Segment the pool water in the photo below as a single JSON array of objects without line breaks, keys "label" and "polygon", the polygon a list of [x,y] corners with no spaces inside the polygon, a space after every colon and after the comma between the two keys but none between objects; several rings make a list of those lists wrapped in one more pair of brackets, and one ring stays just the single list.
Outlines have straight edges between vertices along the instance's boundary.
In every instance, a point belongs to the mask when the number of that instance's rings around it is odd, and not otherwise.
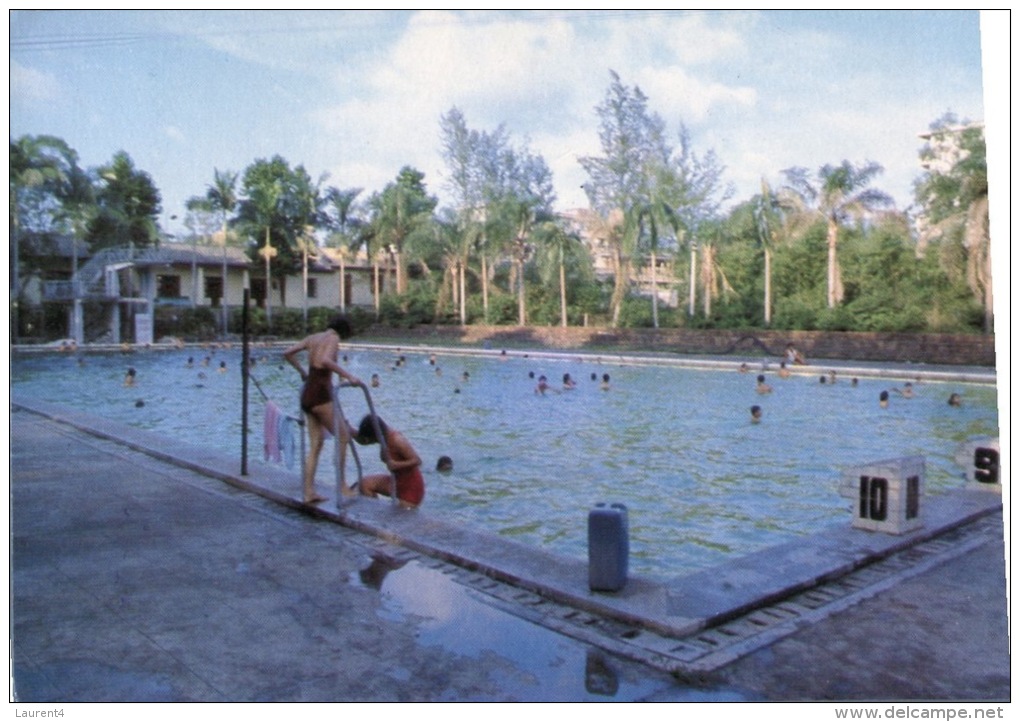
[{"label": "pool water", "polygon": [[[903,386],[901,380],[862,377],[855,387],[847,377],[822,385],[817,374],[780,379],[773,368],[764,372],[774,391],[764,396],[755,392],[756,373],[628,364],[592,357],[537,358],[519,352],[504,358],[345,347],[346,367],[367,383],[374,372],[381,380],[371,393],[377,413],[409,438],[423,458],[427,488],[425,505],[430,513],[580,559],[587,559],[587,515],[596,503],[623,503],[628,509],[632,573],[671,578],[850,520],[851,501],[838,495],[842,468],[894,457],[920,455],[926,457],[926,493],[933,494],[963,485],[963,471],[953,459],[961,444],[975,436],[997,436],[996,390],[990,385],[915,382],[913,399],[892,393],[888,409],[878,406],[879,391]],[[84,356],[83,365],[70,355],[16,356],[11,363],[11,387],[38,400],[66,405],[188,442],[240,453],[241,403],[240,349],[189,350]],[[300,380],[276,349],[258,349],[253,377],[279,406],[296,413]],[[262,398],[251,385],[249,463],[261,464]],[[341,398],[348,418],[356,424],[366,409],[361,391],[345,389]],[[375,449],[359,450],[366,473],[382,470]],[[324,451],[318,482],[331,487],[335,478]],[[454,459],[452,473],[433,471],[441,454]],[[543,373],[553,389],[543,395],[534,392]],[[137,370],[135,387],[122,385],[129,366]],[[762,422],[751,424],[750,406],[762,406]],[[962,408],[946,404],[951,392],[963,394]],[[565,372],[577,382],[577,389],[562,391]],[[610,390],[600,389],[602,374],[610,374]]]}]

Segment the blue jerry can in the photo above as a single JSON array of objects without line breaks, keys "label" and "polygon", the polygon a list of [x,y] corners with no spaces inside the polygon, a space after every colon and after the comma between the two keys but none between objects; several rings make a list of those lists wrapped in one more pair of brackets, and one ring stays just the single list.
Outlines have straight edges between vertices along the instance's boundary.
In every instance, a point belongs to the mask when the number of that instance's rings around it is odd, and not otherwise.
[{"label": "blue jerry can", "polygon": [[620,591],[625,585],[627,580],[629,549],[627,508],[623,505],[615,503],[608,507],[600,503],[590,511],[588,521],[589,569],[589,586],[592,591]]}]

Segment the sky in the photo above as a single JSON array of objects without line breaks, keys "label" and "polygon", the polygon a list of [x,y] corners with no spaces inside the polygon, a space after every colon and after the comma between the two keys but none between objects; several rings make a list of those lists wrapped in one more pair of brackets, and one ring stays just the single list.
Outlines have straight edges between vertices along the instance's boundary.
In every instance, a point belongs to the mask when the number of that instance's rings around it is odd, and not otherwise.
[{"label": "sky", "polygon": [[87,168],[107,163],[119,149],[128,152],[137,168],[150,174],[163,197],[163,230],[182,235],[185,200],[205,193],[217,169],[241,172],[255,160],[279,155],[329,186],[364,188],[363,199],[393,181],[405,164],[424,172],[428,190],[447,202],[447,172],[441,156],[440,116],[457,106],[471,129],[491,132],[503,125],[515,145],[543,156],[553,174],[560,210],[586,206],[580,157],[600,154],[596,108],[604,99],[614,70],[626,86],[639,87],[675,142],[685,125],[695,154],[715,153],[735,203],[758,193],[762,177],[777,185],[785,168],[876,161],[886,169],[874,184],[892,195],[901,210],[911,206],[922,140],[917,136],[948,111],[962,120],[984,120],[980,18],[978,11],[685,11],[681,10],[437,11],[14,11],[10,13],[10,137],[49,134],[64,138]]}]

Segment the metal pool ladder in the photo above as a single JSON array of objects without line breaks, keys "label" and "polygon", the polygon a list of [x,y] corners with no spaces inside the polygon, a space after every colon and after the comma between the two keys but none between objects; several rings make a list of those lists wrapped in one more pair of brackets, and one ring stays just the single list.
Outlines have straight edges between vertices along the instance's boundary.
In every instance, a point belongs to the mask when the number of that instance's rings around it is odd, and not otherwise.
[{"label": "metal pool ladder", "polygon": [[[341,423],[347,428],[351,427],[344,414],[338,391],[343,388],[359,388],[364,394],[377,439],[381,448],[381,455],[383,459],[390,459],[385,437],[381,430],[368,387],[363,382],[353,383],[345,381],[333,388],[334,416],[335,459],[336,475],[336,503],[338,508],[345,506],[346,473],[345,464],[341,463],[341,450],[340,435]],[[349,436],[348,441],[357,469],[359,486],[363,476],[363,470],[353,436]],[[390,496],[393,504],[398,503],[396,492],[396,476],[390,471]]]}]

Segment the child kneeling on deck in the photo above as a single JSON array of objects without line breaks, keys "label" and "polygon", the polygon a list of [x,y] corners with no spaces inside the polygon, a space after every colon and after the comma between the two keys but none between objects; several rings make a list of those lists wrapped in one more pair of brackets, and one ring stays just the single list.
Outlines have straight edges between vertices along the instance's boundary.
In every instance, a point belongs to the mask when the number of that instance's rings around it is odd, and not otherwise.
[{"label": "child kneeling on deck", "polygon": [[[378,415],[375,419],[385,442],[380,454],[381,459],[396,480],[396,496],[402,505],[409,508],[417,507],[424,498],[425,491],[424,479],[421,472],[421,459],[405,436],[394,429],[388,427]],[[391,474],[375,474],[363,476],[358,487],[363,495],[374,497],[380,494],[389,496],[391,492]],[[363,416],[354,440],[361,445],[379,443],[372,415]]]}]

